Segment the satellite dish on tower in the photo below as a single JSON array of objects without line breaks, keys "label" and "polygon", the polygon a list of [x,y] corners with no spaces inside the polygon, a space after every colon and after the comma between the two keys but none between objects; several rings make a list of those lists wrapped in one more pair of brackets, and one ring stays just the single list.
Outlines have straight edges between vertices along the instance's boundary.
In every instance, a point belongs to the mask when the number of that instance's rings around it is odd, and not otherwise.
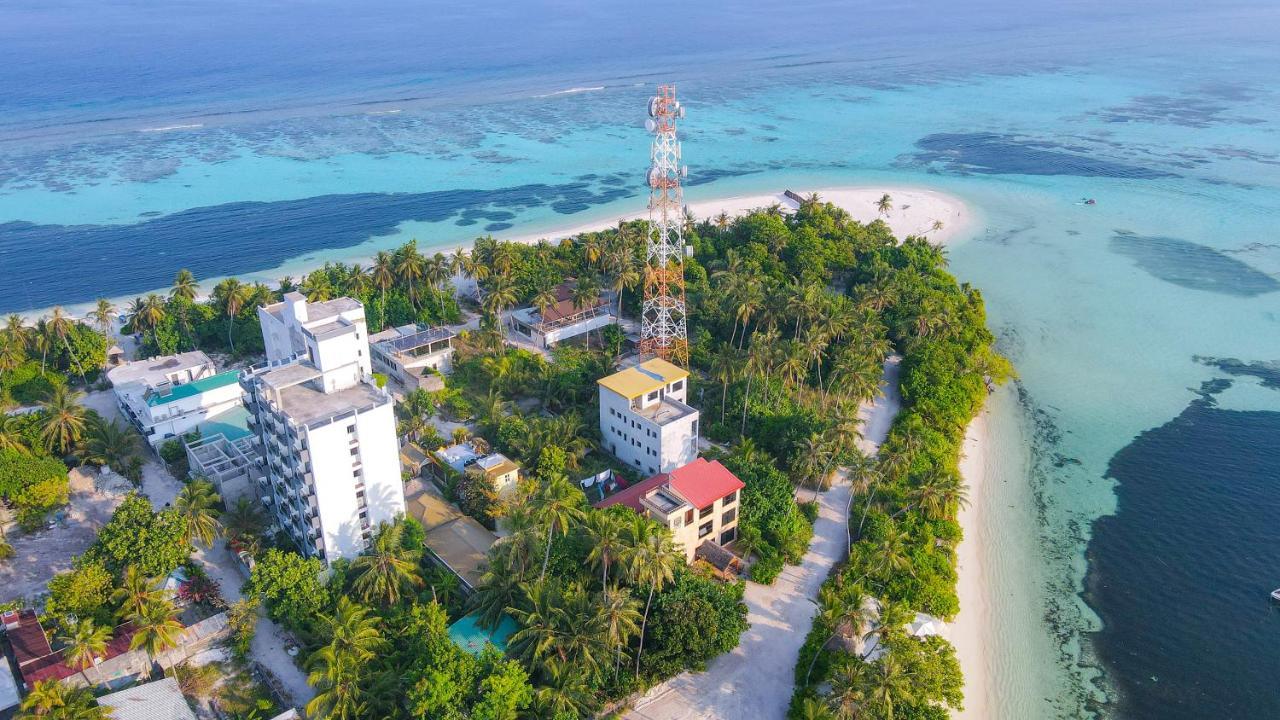
[{"label": "satellite dish on tower", "polygon": [[648,114],[652,117],[656,117],[658,114],[658,109],[660,101],[660,98],[655,96],[650,99],[648,107]]},{"label": "satellite dish on tower", "polygon": [[652,119],[645,119],[645,127],[648,132],[652,133],[656,131],[657,127],[656,122]]}]

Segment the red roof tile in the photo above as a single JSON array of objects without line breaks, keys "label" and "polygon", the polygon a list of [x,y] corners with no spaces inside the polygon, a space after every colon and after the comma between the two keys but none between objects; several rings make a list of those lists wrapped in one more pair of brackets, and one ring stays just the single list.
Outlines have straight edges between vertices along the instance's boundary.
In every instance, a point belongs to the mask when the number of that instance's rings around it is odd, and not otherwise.
[{"label": "red roof tile", "polygon": [[28,609],[20,612],[17,626],[7,631],[7,635],[13,648],[14,654],[20,668],[51,653],[52,649],[41,627],[38,617],[33,610]]},{"label": "red roof tile", "polygon": [[598,502],[593,506],[599,509],[603,509],[620,503],[639,513],[644,511],[640,503],[641,498],[653,490],[665,484],[667,480],[667,474],[658,474],[628,487]]},{"label": "red roof tile", "polygon": [[[65,679],[80,671],[66,664],[61,652],[54,652],[45,638],[35,613],[28,610],[23,613],[19,627],[9,630],[8,634],[19,664],[19,670],[28,688],[40,681],[50,679]],[[128,622],[114,628],[112,637],[107,644],[101,659],[107,660],[129,652],[132,638],[135,633],[134,627]],[[39,641],[31,631],[39,632]]]},{"label": "red roof tile", "polygon": [[672,471],[669,480],[671,487],[698,509],[709,506],[716,501],[744,488],[744,483],[734,475],[718,461],[709,462],[703,458],[697,458],[693,462]]}]

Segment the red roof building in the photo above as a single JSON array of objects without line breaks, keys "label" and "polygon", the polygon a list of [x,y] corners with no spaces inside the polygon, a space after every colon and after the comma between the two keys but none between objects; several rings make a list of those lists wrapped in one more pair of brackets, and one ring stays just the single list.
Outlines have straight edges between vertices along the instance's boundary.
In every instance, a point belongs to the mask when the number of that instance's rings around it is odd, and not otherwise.
[{"label": "red roof building", "polygon": [[692,562],[699,546],[706,542],[725,545],[737,538],[738,502],[745,484],[719,462],[698,458],[693,461],[668,473],[660,473],[600,501],[594,506],[601,509],[615,505],[624,505],[665,525],[672,531],[674,539],[684,548],[688,561]]},{"label": "red roof building", "polygon": [[[53,650],[37,615],[33,610],[27,609],[16,613],[5,613],[4,620],[7,636],[13,649],[24,686],[28,691],[38,682],[50,679],[63,680],[78,674],[82,670],[67,665],[60,651]],[[100,659],[102,664],[130,652],[130,644],[135,631],[132,625],[126,623],[114,628],[113,635]]]}]

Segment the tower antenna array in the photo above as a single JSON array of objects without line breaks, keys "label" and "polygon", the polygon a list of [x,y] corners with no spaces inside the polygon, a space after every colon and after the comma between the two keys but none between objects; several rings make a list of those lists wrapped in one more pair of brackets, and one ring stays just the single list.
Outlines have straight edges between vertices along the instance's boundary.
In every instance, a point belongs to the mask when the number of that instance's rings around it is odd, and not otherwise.
[{"label": "tower antenna array", "polygon": [[687,177],[687,167],[680,165],[681,150],[677,135],[677,118],[684,118],[684,109],[677,100],[675,85],[661,85],[649,102],[646,126],[653,135],[651,147],[651,167],[647,176],[650,193],[650,217],[645,271],[640,350],[642,357],[658,357],[682,366],[688,365],[688,348],[683,258],[686,253],[683,237],[684,211],[680,178]]}]

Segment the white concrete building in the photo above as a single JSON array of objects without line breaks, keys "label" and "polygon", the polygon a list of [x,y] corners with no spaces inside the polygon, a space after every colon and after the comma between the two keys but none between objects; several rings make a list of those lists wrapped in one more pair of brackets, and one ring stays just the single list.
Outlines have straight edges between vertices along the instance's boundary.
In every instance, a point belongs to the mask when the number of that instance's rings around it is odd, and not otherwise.
[{"label": "white concrete building", "polygon": [[404,514],[405,506],[392,397],[373,381],[363,305],[348,298],[310,304],[298,293],[289,293],[283,302],[258,309],[269,361],[246,371],[242,380],[265,468],[261,494],[280,527],[291,535],[302,551],[330,563],[338,558],[352,558],[365,549],[375,527]]},{"label": "white concrete building", "polygon": [[599,380],[600,426],[603,446],[620,460],[643,474],[652,475],[669,472],[692,462],[697,456],[699,412],[684,402],[687,395],[688,372],[664,360],[652,359]]},{"label": "white concrete building", "polygon": [[536,307],[528,307],[514,310],[510,316],[514,331],[536,347],[544,350],[575,337],[600,330],[609,325],[618,323],[610,303],[601,294],[580,307],[573,302],[573,281],[566,281],[553,289],[555,303],[542,310]]},{"label": "white concrete building", "polygon": [[194,351],[180,354],[126,363],[107,371],[107,377],[111,381],[121,413],[134,424],[152,446],[158,446],[168,439],[180,436],[226,413],[242,408],[241,392],[238,383],[238,371],[217,372],[213,362],[202,352]]},{"label": "white concrete building", "polygon": [[394,379],[407,390],[422,389],[433,391],[444,388],[443,382],[435,373],[447,374],[451,372],[453,352],[452,341],[457,334],[447,327],[430,328],[418,325],[407,325],[379,332],[370,338],[373,365],[373,369]]}]

